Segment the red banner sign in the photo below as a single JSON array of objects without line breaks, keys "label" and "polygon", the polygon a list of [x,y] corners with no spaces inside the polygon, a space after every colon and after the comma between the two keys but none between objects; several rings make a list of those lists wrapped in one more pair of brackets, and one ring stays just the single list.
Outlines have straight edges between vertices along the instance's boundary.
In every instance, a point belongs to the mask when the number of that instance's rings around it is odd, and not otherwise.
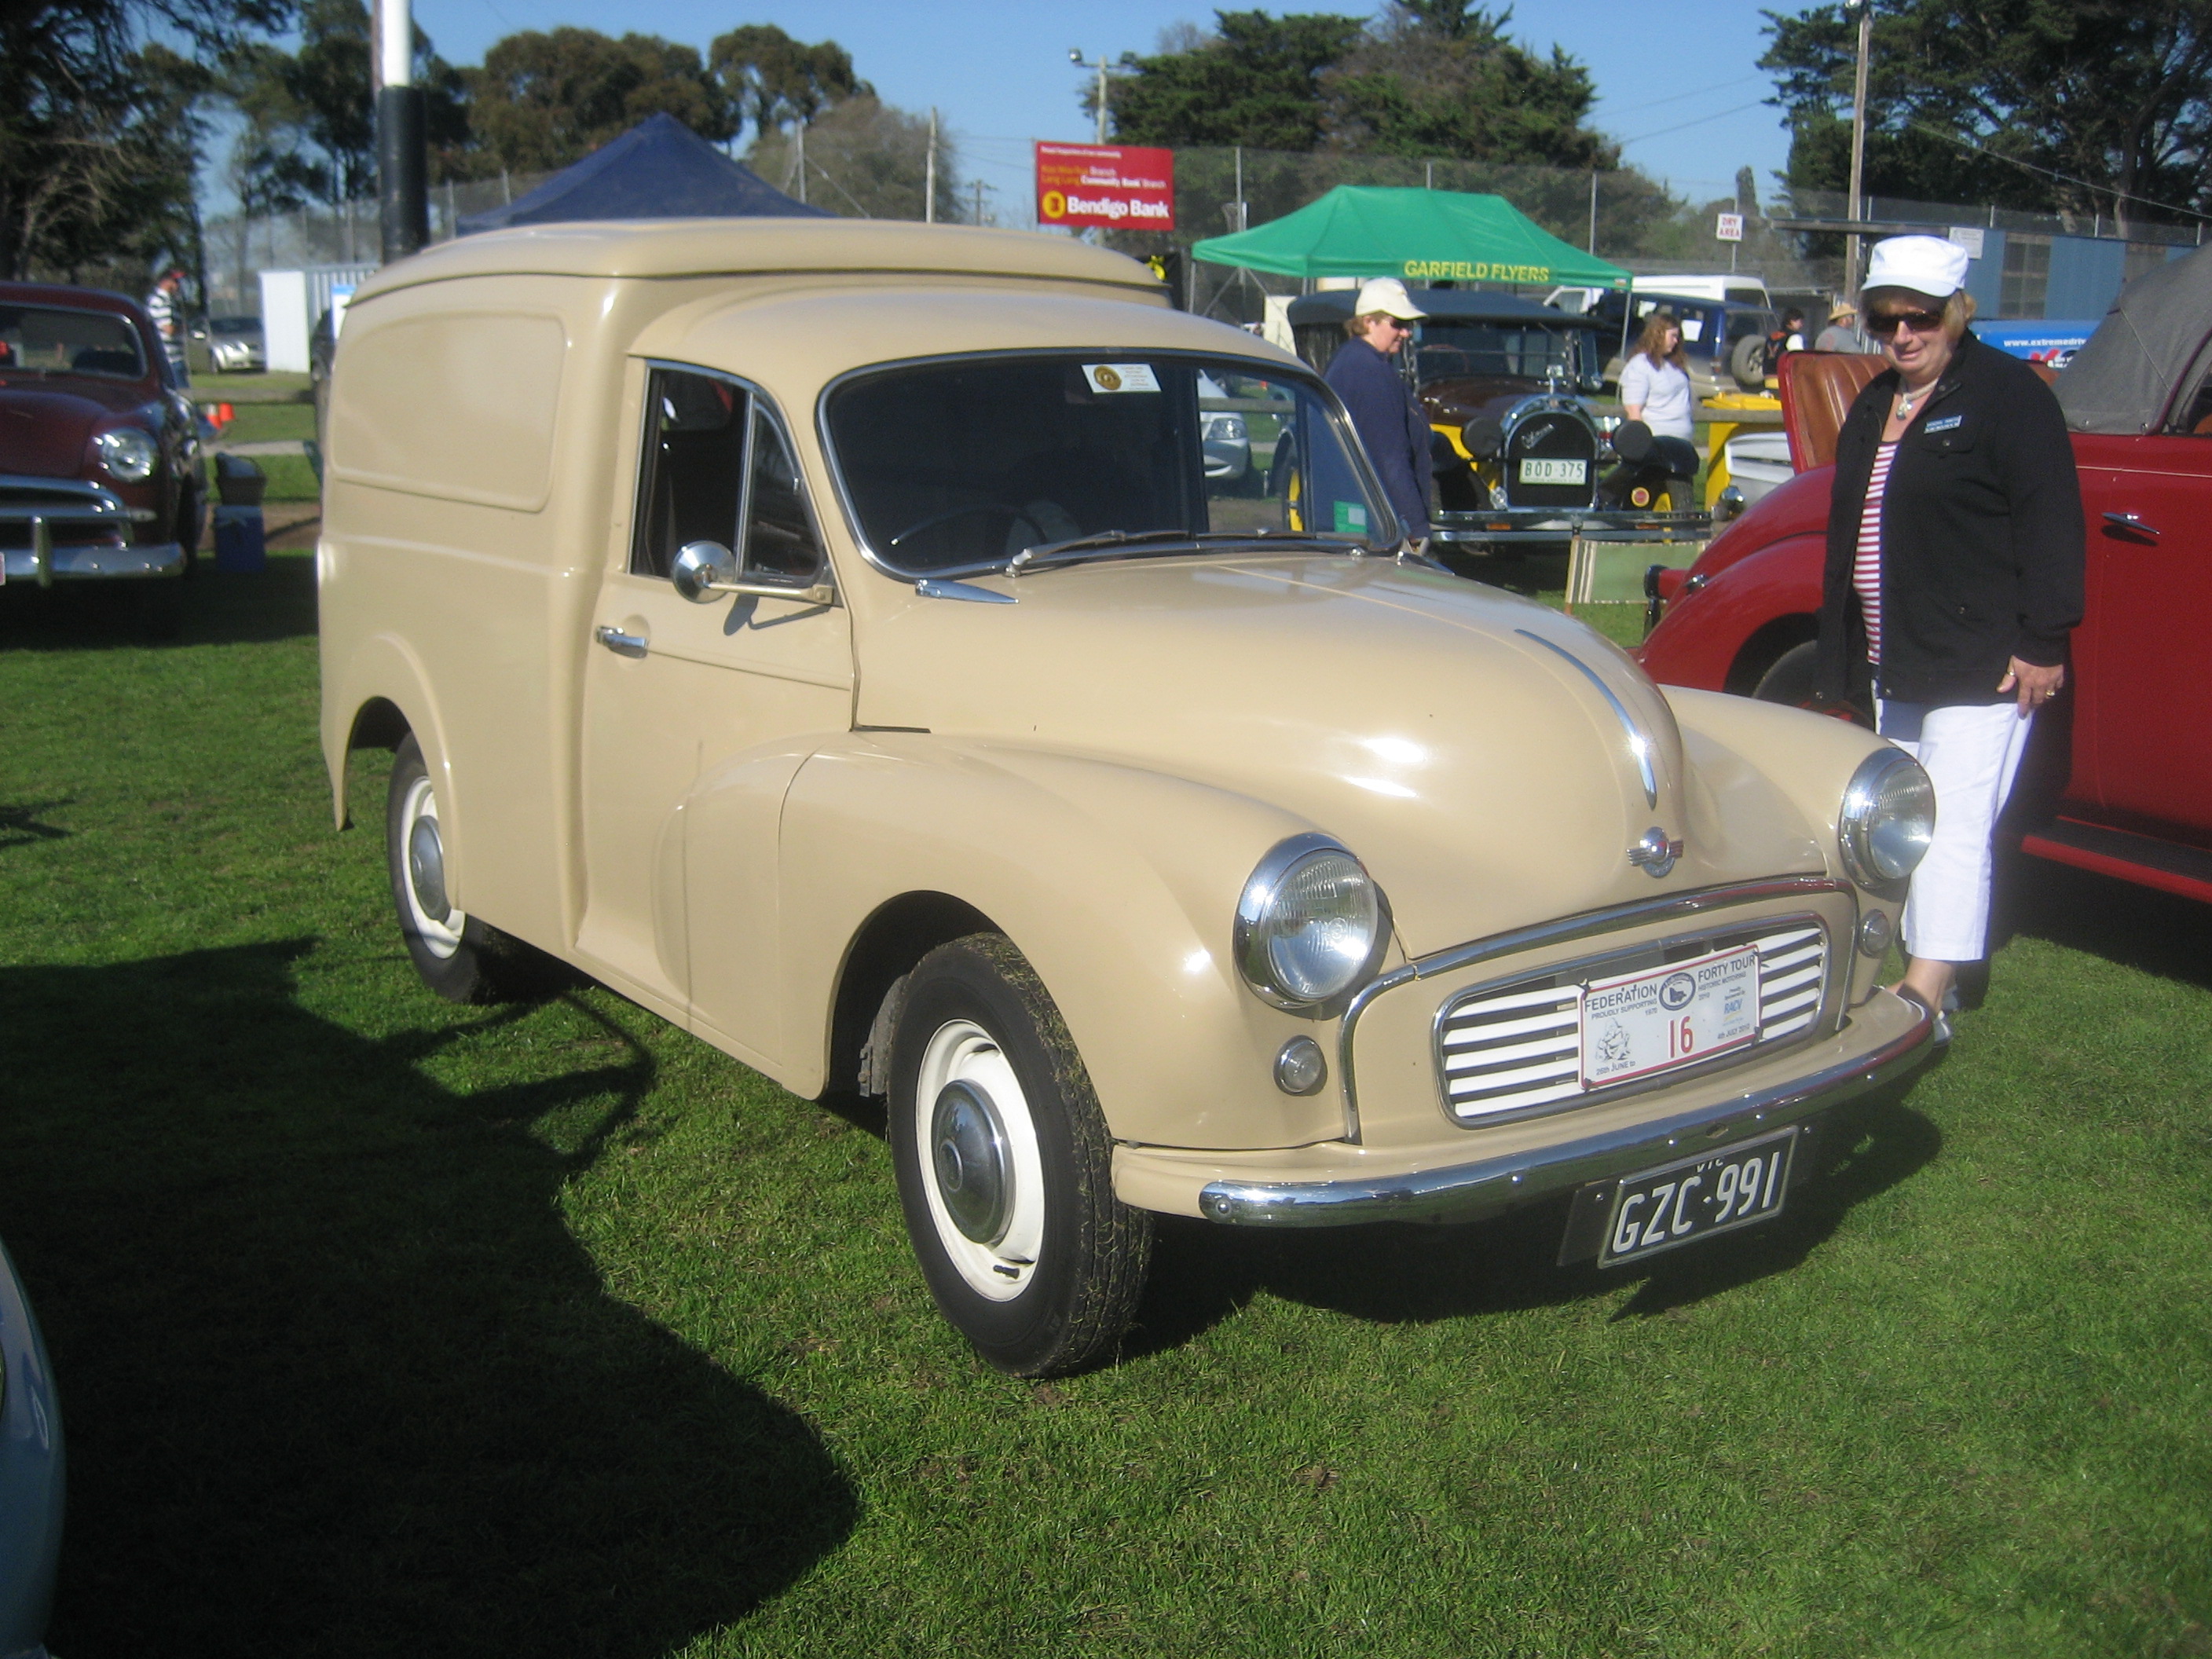
[{"label": "red banner sign", "polygon": [[1163,149],[1039,143],[1035,143],[1036,209],[1039,225],[1171,231],[1175,226],[1172,150]]}]

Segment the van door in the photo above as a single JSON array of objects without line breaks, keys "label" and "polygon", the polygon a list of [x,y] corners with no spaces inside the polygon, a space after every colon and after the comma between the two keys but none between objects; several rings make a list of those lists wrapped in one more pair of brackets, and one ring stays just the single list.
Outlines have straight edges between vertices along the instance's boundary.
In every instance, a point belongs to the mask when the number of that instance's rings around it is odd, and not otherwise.
[{"label": "van door", "polygon": [[[849,611],[836,601],[718,594],[701,604],[681,598],[670,578],[678,550],[690,541],[715,541],[736,552],[739,580],[804,587],[829,580],[829,566],[785,426],[758,390],[732,376],[670,364],[648,368],[638,484],[623,566],[604,576],[586,655],[580,780],[586,895],[577,951],[626,989],[682,1019],[689,1000],[684,809],[696,781],[708,770],[752,750],[805,750],[803,739],[850,729],[854,678]],[[726,849],[726,855],[774,867],[773,828],[761,848]]]}]

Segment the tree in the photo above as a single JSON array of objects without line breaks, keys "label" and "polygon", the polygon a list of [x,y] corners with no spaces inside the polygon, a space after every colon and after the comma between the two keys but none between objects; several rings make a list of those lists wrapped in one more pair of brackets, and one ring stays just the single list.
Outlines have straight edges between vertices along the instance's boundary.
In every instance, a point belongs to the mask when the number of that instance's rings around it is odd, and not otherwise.
[{"label": "tree", "polygon": [[1545,165],[1583,170],[1618,166],[1618,147],[1583,124],[1595,96],[1587,70],[1555,45],[1547,59],[1510,40],[1504,33],[1512,16],[1510,7],[1495,15],[1468,0],[1407,0],[1393,5],[1382,21],[1324,78],[1328,137],[1339,147],[1370,153]]},{"label": "tree", "polygon": [[[923,218],[930,130],[927,118],[883,104],[869,93],[840,100],[806,126],[805,155],[809,181],[805,198],[811,204],[843,216],[911,220]],[[795,192],[798,147],[790,137],[771,126],[766,136],[757,140],[745,157],[749,165],[772,184]],[[940,129],[936,171],[936,219],[949,223],[963,216],[957,198],[957,155],[948,137]]]},{"label": "tree", "polygon": [[1364,33],[1358,17],[1329,14],[1295,14],[1277,18],[1255,11],[1215,13],[1216,32],[1148,58],[1124,57],[1125,75],[1109,80],[1109,106],[1116,136],[1125,143],[1172,147],[1241,145],[1261,149],[1299,151],[1315,149],[1324,135],[1323,75],[1345,58]]},{"label": "tree", "polygon": [[740,125],[750,119],[758,142],[793,124],[809,125],[824,110],[847,99],[874,97],[872,87],[857,78],[850,55],[833,40],[810,46],[796,40],[775,25],[745,26],[714,40],[707,57],[710,71],[732,100]]},{"label": "tree", "polygon": [[707,70],[695,47],[635,33],[617,40],[591,30],[564,27],[548,32],[524,32],[504,38],[488,52],[482,69],[461,71],[471,95],[472,126],[485,171],[548,172],[566,167],[653,113],[665,112],[710,142],[725,143],[735,136],[741,119],[726,90]]},{"label": "tree", "polygon": [[[1994,0],[1964,9],[1937,0],[1897,0],[1874,17],[1870,63],[1865,183],[1869,193],[1936,201],[1967,201],[2127,220],[2175,219],[2173,210],[2212,206],[2212,0]],[[1856,30],[1832,3],[1792,14],[1766,13],[1771,45],[1759,64],[1772,73],[1793,133],[1788,180],[1799,189],[1847,189],[1851,84]]]},{"label": "tree", "polygon": [[62,272],[191,261],[196,218],[191,191],[204,134],[200,111],[211,87],[204,66],[252,33],[276,25],[283,0],[12,0],[0,9],[0,278],[15,278],[34,270]]}]

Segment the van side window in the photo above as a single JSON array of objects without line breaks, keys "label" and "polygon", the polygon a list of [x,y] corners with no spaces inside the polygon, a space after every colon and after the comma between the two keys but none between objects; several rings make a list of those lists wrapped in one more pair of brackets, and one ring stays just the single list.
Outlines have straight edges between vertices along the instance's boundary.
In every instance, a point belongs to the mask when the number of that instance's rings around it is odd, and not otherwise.
[{"label": "van side window", "polygon": [[750,485],[746,505],[747,523],[742,568],[748,576],[804,580],[815,575],[823,559],[793,453],[783,432],[762,408],[754,410]]},{"label": "van side window", "polygon": [[647,396],[642,468],[629,567],[633,574],[667,577],[678,550],[689,542],[705,539],[729,547],[736,541],[740,497],[744,478],[744,442],[750,400],[744,388],[717,376],[657,368],[650,375]]}]

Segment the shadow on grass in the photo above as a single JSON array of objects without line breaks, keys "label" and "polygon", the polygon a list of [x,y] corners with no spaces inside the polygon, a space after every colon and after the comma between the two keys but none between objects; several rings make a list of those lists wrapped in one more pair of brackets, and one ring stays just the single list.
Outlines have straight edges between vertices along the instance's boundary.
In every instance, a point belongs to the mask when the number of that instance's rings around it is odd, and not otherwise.
[{"label": "shadow on grass", "polygon": [[0,850],[40,842],[67,838],[76,832],[44,821],[46,816],[57,809],[75,804],[71,799],[64,799],[22,805],[0,805]]},{"label": "shadow on grass", "polygon": [[1896,1086],[1836,1110],[1817,1139],[1800,1151],[1813,1160],[1813,1178],[1793,1187],[1782,1218],[1660,1256],[1633,1270],[1600,1271],[1593,1263],[1556,1265],[1568,1215],[1565,1199],[1544,1201],[1485,1222],[1454,1226],[1383,1225],[1281,1232],[1247,1231],[1180,1218],[1162,1218],[1146,1302],[1124,1354],[1132,1356],[1176,1346],[1238,1310],[1258,1291],[1380,1322],[1422,1322],[1556,1305],[1638,1285],[1618,1318],[1660,1314],[1796,1267],[1833,1233],[1850,1208],[1911,1176],[1936,1156],[1942,1139],[1934,1122],[1902,1104],[1902,1087]]},{"label": "shadow on grass", "polygon": [[2212,908],[2189,899],[2041,859],[2017,854],[2002,860],[1997,884],[1996,915],[1992,927],[1993,949],[2021,933],[2154,975],[2203,988],[2212,988]]},{"label": "shadow on grass", "polygon": [[[560,1218],[562,1181],[620,1146],[653,1070],[616,1026],[546,1080],[458,1095],[426,1077],[419,1064],[467,1032],[527,1015],[497,1012],[457,1030],[368,1040],[301,1010],[290,991],[301,942],[216,951],[112,967],[0,970],[14,1103],[0,1121],[0,1224],[35,1298],[52,1352],[70,1441],[70,1516],[52,1641],[78,1657],[144,1653],[659,1655],[749,1612],[838,1546],[854,1524],[854,1494],[808,1425],[611,1296]],[[531,1130],[555,1111],[578,1149],[556,1152]]]},{"label": "shadow on grass", "polygon": [[0,647],[10,650],[65,652],[119,648],[164,649],[182,646],[265,642],[314,635],[318,625],[314,563],[312,551],[272,553],[264,572],[250,574],[215,572],[210,554],[204,552],[199,572],[181,584],[181,626],[174,640],[152,641],[144,637],[137,612],[136,583],[65,582],[46,591],[27,583],[9,582],[0,594]]}]

